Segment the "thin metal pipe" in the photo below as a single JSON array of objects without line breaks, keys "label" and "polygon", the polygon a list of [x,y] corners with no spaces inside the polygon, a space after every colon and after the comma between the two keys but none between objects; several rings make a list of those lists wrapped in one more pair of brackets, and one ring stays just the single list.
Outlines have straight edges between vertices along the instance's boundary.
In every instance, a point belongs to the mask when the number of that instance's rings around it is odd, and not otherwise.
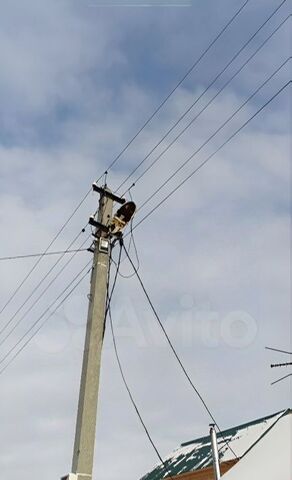
[{"label": "thin metal pipe", "polygon": [[221,477],[220,467],[219,456],[217,438],[216,432],[214,423],[213,425],[212,423],[210,426],[210,432],[212,451],[213,462],[214,478],[215,480],[219,480]]}]

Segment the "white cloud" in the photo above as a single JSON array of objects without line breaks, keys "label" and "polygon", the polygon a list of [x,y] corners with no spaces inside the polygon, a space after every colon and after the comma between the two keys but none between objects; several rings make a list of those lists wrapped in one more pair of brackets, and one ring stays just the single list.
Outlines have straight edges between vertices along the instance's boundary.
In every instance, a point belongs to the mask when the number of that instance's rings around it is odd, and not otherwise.
[{"label": "white cloud", "polygon": [[[273,377],[269,369],[272,358],[263,348],[267,344],[289,349],[290,304],[289,255],[289,140],[287,132],[288,115],[279,101],[221,152],[171,199],[135,231],[141,262],[141,273],[159,311],[184,361],[222,426],[227,427],[289,406],[288,382],[272,390],[269,384]],[[1,189],[1,234],[3,255],[43,250],[95,178],[101,173],[141,124],[156,102],[151,88],[138,83],[130,64],[127,40],[146,32],[161,37],[170,34],[169,46],[176,41],[181,18],[170,13],[106,12],[66,3],[25,2],[22,6],[4,6],[6,22],[1,39],[0,55],[3,67],[0,79],[4,112],[2,121],[10,135],[8,143],[4,137],[0,151]],[[12,480],[20,475],[30,478],[42,474],[44,480],[58,477],[69,470],[74,430],[85,323],[88,285],[86,281],[71,302],[48,322],[41,333],[1,377],[1,430],[4,440],[0,456],[1,470]],[[159,448],[164,454],[181,442],[206,433],[209,419],[189,388],[161,338],[161,334],[135,280],[119,281],[114,303],[114,314],[122,360],[133,392]],[[132,409],[118,373],[108,336],[104,353],[96,453],[95,476],[113,480],[117,477],[133,480],[141,476],[157,461]],[[247,95],[243,91],[254,87],[244,80],[241,91],[230,89],[216,103],[137,186],[132,192],[138,205],[190,154]],[[206,81],[203,73],[195,87],[182,88],[165,109],[117,164],[108,181],[115,188],[169,127]],[[258,328],[254,341],[244,348],[237,348],[224,334],[224,322],[229,314],[238,311],[252,316]],[[67,272],[28,316],[9,341],[11,346],[89,258],[87,254],[80,254]],[[33,263],[29,261],[1,263],[1,299],[2,305]],[[96,208],[97,197],[92,194],[57,242],[55,248],[66,247]],[[0,319],[3,326],[55,260],[50,258],[41,262],[33,277]],[[224,139],[226,133],[204,150],[155,200],[154,204]],[[121,336],[123,315],[130,310],[140,329],[127,339]],[[47,140],[45,126],[40,135],[35,119],[46,115],[50,129],[55,122],[60,137]],[[64,121],[54,114],[64,102],[78,109]],[[111,84],[103,74],[114,65],[120,68],[120,77]],[[134,336],[145,333],[146,345],[140,347]],[[253,105],[237,120],[238,124],[258,107]],[[178,65],[187,58],[173,54],[171,61]],[[234,336],[246,333],[237,323]],[[202,7],[197,21],[210,13]],[[147,60],[161,50],[149,52],[145,43]],[[193,33],[186,27],[184,37],[191,40]],[[194,300],[187,307],[183,300],[185,295]],[[185,41],[177,40],[176,47],[179,52]],[[121,271],[130,272],[124,261]],[[201,39],[207,43],[208,31]]]}]

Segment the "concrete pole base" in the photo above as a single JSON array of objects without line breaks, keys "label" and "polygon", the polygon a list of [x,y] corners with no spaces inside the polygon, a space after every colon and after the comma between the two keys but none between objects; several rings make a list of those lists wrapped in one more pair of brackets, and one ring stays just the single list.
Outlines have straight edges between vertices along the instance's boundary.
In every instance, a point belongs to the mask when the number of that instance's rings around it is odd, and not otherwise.
[{"label": "concrete pole base", "polygon": [[69,474],[64,476],[59,480],[92,480],[92,476],[87,474],[78,474],[80,473],[74,474],[75,473],[71,473]]}]

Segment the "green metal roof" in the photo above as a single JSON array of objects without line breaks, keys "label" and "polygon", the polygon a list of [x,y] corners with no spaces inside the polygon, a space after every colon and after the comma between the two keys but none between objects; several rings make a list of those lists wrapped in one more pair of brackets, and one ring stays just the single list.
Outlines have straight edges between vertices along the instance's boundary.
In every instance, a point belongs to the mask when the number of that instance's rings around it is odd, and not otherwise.
[{"label": "green metal roof", "polygon": [[[212,465],[212,455],[210,435],[183,443],[178,449],[164,459],[165,468],[161,463],[144,476],[141,480],[157,480],[189,472],[197,471]],[[236,454],[238,458],[242,457],[277,421],[282,416],[292,412],[290,410],[286,410],[225,430],[222,434],[218,434],[218,441],[220,461],[222,462],[234,459],[234,456],[231,451],[226,445],[225,440],[227,440],[232,449]]]}]

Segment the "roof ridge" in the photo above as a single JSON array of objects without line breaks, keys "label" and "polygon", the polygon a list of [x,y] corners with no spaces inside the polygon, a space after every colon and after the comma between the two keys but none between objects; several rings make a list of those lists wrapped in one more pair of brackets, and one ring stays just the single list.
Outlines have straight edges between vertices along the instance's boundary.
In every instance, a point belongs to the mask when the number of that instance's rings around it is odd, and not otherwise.
[{"label": "roof ridge", "polygon": [[[231,427],[222,431],[217,435],[218,439],[223,437],[221,436],[226,436],[231,435],[234,430],[246,428],[271,419],[276,416],[282,414],[282,415],[286,415],[290,413],[292,413],[292,411],[289,407],[288,409],[284,409],[277,412],[273,414],[268,415],[255,420]],[[205,436],[192,440],[182,443],[179,448],[189,446],[195,443],[206,441],[209,437],[210,439],[209,435],[205,435]]]},{"label": "roof ridge", "polygon": [[[175,477],[184,473],[195,472],[212,465],[212,458],[210,436],[208,435],[199,439],[183,444],[164,459],[171,476]],[[272,428],[285,417],[292,412],[289,408],[247,423],[245,423],[222,432],[224,436],[233,442],[238,442],[241,458],[262,439],[265,435],[269,433]],[[147,473],[141,480],[162,480],[164,476],[163,469],[160,464],[155,466],[153,470]],[[219,435],[218,439],[222,450],[221,461],[225,462],[229,460],[230,454],[225,447],[223,450],[223,439]],[[247,439],[241,443],[243,436]]]},{"label": "roof ridge", "polygon": [[[292,413],[292,410],[289,408],[285,410],[279,413],[279,414],[280,416],[276,419],[274,423],[267,428],[260,436],[246,451],[243,456],[243,457],[253,449],[255,445],[256,445],[269,433],[282,418]],[[282,413],[282,415],[280,415],[280,413]]]}]

